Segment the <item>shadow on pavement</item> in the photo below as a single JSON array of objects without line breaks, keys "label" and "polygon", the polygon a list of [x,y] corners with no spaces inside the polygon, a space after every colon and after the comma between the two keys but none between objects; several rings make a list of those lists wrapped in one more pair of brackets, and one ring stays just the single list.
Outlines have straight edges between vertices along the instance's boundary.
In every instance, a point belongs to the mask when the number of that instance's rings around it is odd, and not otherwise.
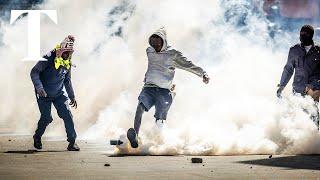
[{"label": "shadow on pavement", "polygon": [[157,155],[143,154],[113,154],[111,155],[105,154],[109,157],[121,157],[136,156],[170,156],[168,157],[173,156],[182,156],[180,155]]},{"label": "shadow on pavement", "polygon": [[298,155],[294,156],[280,157],[276,157],[265,159],[254,160],[244,161],[240,161],[236,163],[248,164],[257,165],[267,166],[280,167],[292,169],[303,169],[316,170],[320,170],[320,155]]},{"label": "shadow on pavement", "polygon": [[32,154],[36,153],[51,152],[68,152],[65,150],[61,151],[49,150],[42,150],[44,151],[40,150],[27,150],[25,151],[7,151],[3,153],[7,153],[20,154]]}]

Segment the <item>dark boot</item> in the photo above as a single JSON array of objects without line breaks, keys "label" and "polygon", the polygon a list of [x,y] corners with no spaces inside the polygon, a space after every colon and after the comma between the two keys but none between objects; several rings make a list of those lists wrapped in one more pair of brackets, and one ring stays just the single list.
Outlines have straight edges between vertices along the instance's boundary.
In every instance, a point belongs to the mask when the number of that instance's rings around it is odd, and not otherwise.
[{"label": "dark boot", "polygon": [[35,135],[33,136],[34,142],[34,147],[37,149],[42,149],[42,147],[41,138],[40,138]]},{"label": "dark boot", "polygon": [[127,137],[130,142],[132,148],[137,148],[138,146],[138,139],[136,131],[132,128],[130,128],[127,133]]},{"label": "dark boot", "polygon": [[80,149],[78,145],[73,141],[74,142],[70,142],[67,148],[68,151],[80,151]]}]

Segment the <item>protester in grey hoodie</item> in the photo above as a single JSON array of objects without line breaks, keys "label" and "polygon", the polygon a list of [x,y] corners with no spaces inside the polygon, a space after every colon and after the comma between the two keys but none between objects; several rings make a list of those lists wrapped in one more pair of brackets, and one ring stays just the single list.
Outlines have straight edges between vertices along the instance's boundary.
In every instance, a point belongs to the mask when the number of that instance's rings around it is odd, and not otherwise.
[{"label": "protester in grey hoodie", "polygon": [[149,41],[150,47],[148,47],[146,51],[148,59],[148,68],[145,77],[144,82],[144,86],[139,96],[139,101],[136,112],[135,117],[134,124],[134,128],[130,128],[127,133],[128,138],[132,147],[137,149],[138,145],[138,135],[141,123],[141,119],[144,111],[148,111],[151,107],[155,106],[156,111],[154,116],[156,120],[156,124],[161,127],[166,119],[168,111],[171,105],[172,101],[172,95],[170,90],[173,86],[172,83],[175,73],[176,68],[182,69],[190,72],[202,78],[204,83],[209,83],[209,78],[205,71],[201,68],[195,65],[185,57],[179,51],[170,48],[167,43],[166,33],[163,27],[150,36]]}]

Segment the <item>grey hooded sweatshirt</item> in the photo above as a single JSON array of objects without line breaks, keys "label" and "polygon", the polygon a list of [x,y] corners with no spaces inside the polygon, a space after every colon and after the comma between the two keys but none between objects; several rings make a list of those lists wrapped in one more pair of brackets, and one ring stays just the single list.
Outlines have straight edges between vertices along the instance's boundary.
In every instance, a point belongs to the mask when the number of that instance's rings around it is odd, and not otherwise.
[{"label": "grey hooded sweatshirt", "polygon": [[201,77],[206,73],[203,69],[195,65],[190,61],[186,60],[188,59],[182,55],[182,53],[174,49],[172,49],[167,45],[166,34],[164,28],[162,28],[153,33],[159,36],[163,39],[163,46],[160,52],[156,52],[153,47],[147,47],[146,51],[148,59],[148,68],[146,74],[145,72],[145,77],[144,81],[146,86],[151,85],[155,85],[161,88],[167,89],[171,89],[173,79],[175,74],[175,68],[177,68],[185,70],[195,74]]}]

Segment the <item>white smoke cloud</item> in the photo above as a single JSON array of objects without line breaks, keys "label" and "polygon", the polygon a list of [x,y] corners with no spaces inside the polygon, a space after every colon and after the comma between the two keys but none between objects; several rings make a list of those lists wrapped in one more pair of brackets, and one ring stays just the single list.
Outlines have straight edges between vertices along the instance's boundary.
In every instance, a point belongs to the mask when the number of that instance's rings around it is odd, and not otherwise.
[{"label": "white smoke cloud", "polygon": [[[245,27],[235,27],[232,21],[225,22],[224,13],[235,1],[201,1],[165,0],[156,2],[145,0],[127,1],[76,1],[48,0],[41,8],[58,10],[58,26],[43,17],[41,34],[43,54],[49,50],[67,34],[74,34],[76,38],[76,51],[73,56],[74,62],[77,66],[73,71],[73,82],[79,106],[74,112],[75,124],[81,139],[106,140],[120,138],[126,140],[123,136],[128,128],[132,126],[138,95],[143,85],[142,81],[147,65],[145,50],[148,46],[147,39],[154,30],[162,26],[166,26],[169,44],[180,50],[191,60],[205,69],[212,80],[207,86],[195,75],[178,70],[176,74],[177,94],[168,115],[167,128],[161,132],[155,126],[152,110],[143,116],[140,139],[143,145],[137,150],[129,149],[127,144],[117,149],[116,153],[158,154],[199,154],[203,155],[264,154],[304,154],[319,153],[320,145],[320,137],[308,114],[304,112],[303,108],[310,112],[314,111],[312,99],[294,96],[290,93],[291,85],[287,87],[284,94],[285,98],[279,101],[274,95],[287,55],[289,47],[298,40],[296,34],[284,33],[272,40],[268,35],[267,25],[263,18],[247,12]],[[19,61],[26,53],[26,18],[13,25],[3,25],[3,45],[0,49],[1,76],[8,78],[0,80],[0,97],[3,101],[0,106],[0,121],[16,132],[32,133],[39,116],[29,75],[33,63],[26,63]],[[54,124],[50,125],[46,135],[65,136],[62,121],[55,116]],[[117,5],[117,13],[107,14]],[[122,37],[112,35],[119,33]],[[31,103],[27,107],[24,103]]]}]

